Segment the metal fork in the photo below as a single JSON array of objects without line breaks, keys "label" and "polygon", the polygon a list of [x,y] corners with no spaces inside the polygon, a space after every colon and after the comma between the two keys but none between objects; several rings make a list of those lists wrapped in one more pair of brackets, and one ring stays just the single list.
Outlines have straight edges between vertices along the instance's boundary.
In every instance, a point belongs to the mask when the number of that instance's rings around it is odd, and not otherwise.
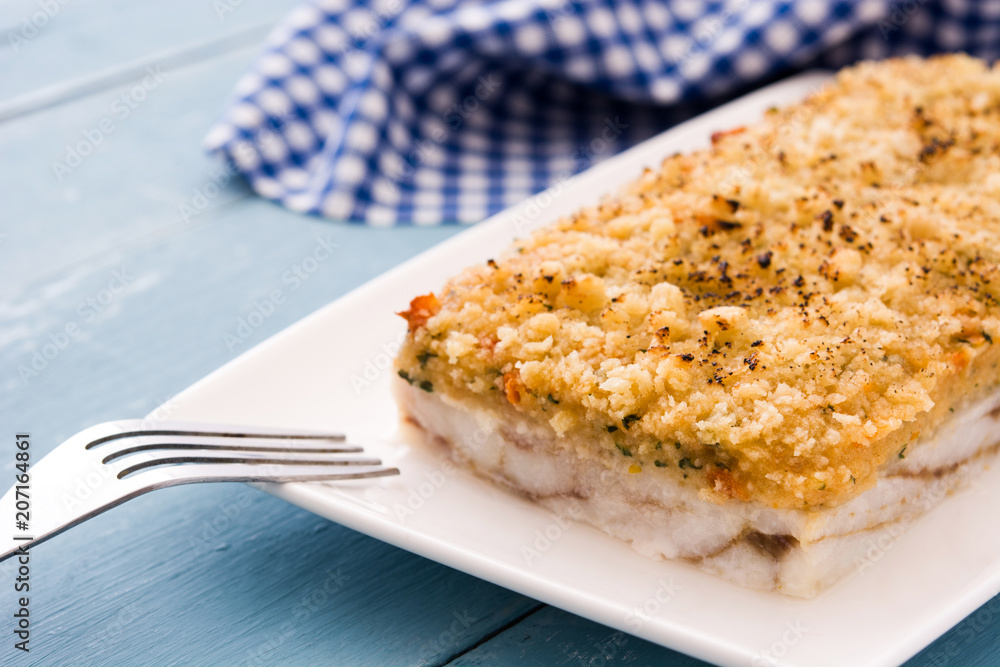
[{"label": "metal fork", "polygon": [[360,479],[399,474],[398,469],[383,466],[379,459],[354,456],[363,451],[361,447],[347,445],[343,435],[314,432],[241,427],[204,423],[122,420],[103,423],[77,433],[23,472],[23,468],[14,470],[15,485],[0,500],[0,525],[8,524],[0,539],[0,561],[137,496],[160,488],[202,482],[292,482]]}]

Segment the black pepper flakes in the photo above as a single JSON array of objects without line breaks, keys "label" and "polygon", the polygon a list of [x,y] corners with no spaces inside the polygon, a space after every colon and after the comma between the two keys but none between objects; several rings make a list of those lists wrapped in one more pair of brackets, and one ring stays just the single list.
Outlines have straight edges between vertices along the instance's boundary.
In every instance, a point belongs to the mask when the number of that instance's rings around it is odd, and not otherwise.
[{"label": "black pepper flakes", "polygon": [[833,214],[831,210],[826,210],[818,216],[817,215],[818,219],[822,221],[823,229],[826,232],[831,232],[834,226],[833,219]]}]

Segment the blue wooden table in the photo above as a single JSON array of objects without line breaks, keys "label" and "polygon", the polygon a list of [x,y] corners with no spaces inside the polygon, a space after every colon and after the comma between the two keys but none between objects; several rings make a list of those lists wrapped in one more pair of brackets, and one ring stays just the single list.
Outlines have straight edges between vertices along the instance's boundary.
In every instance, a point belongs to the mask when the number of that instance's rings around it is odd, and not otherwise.
[{"label": "blue wooden table", "polygon": [[[82,427],[108,419],[144,415],[196,380],[320,306],[458,231],[457,227],[378,229],[301,217],[255,198],[239,182],[213,187],[219,165],[203,153],[199,143],[270,27],[294,4],[286,0],[148,0],[142,3],[2,0],[0,63],[0,445],[0,487],[14,481],[14,432],[31,431],[33,455],[40,456]],[[0,565],[0,665],[256,665],[703,664],[368,538],[243,485],[209,485],[166,490],[135,500],[33,550],[30,586],[30,653],[14,649],[15,577],[12,561]],[[1000,598],[996,598],[915,658],[911,665],[1000,665]],[[289,267],[308,253],[321,233],[348,250],[318,268],[244,343],[225,338]]]}]

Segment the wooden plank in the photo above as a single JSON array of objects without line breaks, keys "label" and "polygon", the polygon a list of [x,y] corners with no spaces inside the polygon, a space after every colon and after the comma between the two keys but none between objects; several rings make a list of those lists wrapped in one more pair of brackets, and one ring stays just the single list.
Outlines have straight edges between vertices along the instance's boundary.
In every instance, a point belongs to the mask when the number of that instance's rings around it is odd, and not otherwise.
[{"label": "wooden plank", "polygon": [[709,664],[551,607],[545,607],[504,632],[447,663],[459,667],[473,667],[502,664],[551,666],[572,665],[660,665],[674,667],[702,667]]},{"label": "wooden plank", "polygon": [[[135,501],[38,548],[32,559],[34,631],[31,664],[312,664],[432,664],[453,653],[454,648],[489,633],[536,603],[331,523],[244,486],[171,489]],[[17,657],[7,641],[0,648],[3,664]]]},{"label": "wooden plank", "polygon": [[[32,589],[37,641],[31,657],[36,664],[183,664],[284,663],[407,664],[440,662],[537,605],[533,601],[342,528],[275,499],[238,485],[165,490],[125,505],[39,547],[34,558],[37,585]],[[140,414],[243,350],[230,350],[222,337],[254,306],[252,302],[278,286],[288,297],[246,343],[253,344],[415,252],[455,232],[455,228],[384,230],[305,219],[255,199],[237,202],[210,221],[124,257],[121,263],[89,266],[70,279],[60,277],[28,289],[1,314],[0,329],[9,334],[0,346],[0,365],[6,372],[26,363],[71,321],[82,331],[27,381],[5,374],[0,400],[0,423],[31,429],[37,456],[79,428],[101,419]],[[296,289],[282,281],[282,274],[313,251],[318,239],[338,245],[333,256]],[[99,297],[116,269],[128,283],[90,322],[80,315],[79,306]],[[0,565],[0,588],[9,587],[11,569]],[[14,657],[7,643],[0,647],[0,664]],[[30,336],[10,336],[11,327],[27,327]],[[329,576],[339,570],[346,576],[335,588]]]},{"label": "wooden plank", "polygon": [[997,595],[905,664],[904,667],[994,667],[1000,664],[1000,595]]},{"label": "wooden plank", "polygon": [[[33,409],[49,410],[48,397],[62,397],[67,388],[116,393],[115,383],[125,380],[156,394],[129,411],[146,411],[243,351],[354,287],[457,231],[455,227],[383,229],[330,223],[296,215],[257,199],[246,199],[206,216],[197,226],[149,240],[149,247],[120,250],[113,247],[68,271],[9,294],[0,307],[0,405],[28,418]],[[254,300],[265,298],[275,289],[282,289],[285,299],[244,342],[228,346],[224,334],[235,331],[239,319],[254,310]],[[334,254],[302,282],[289,273],[322,243],[335,245]],[[43,238],[26,251],[35,261],[44,262],[49,246]],[[50,346],[69,325],[79,333],[56,352]],[[78,422],[51,434],[55,438],[65,438],[84,424]],[[52,357],[38,362],[35,353],[49,352]],[[26,378],[18,367],[29,369]]]},{"label": "wooden plank", "polygon": [[[457,657],[447,664],[457,667],[504,664],[558,666],[563,665],[661,665],[675,667],[691,667],[708,665],[701,661],[551,607],[546,607],[480,645]],[[1000,594],[907,663],[904,667],[990,667],[1000,664]],[[758,665],[778,664],[769,661],[765,653],[769,648],[762,645]]]},{"label": "wooden plank", "polygon": [[[216,164],[201,152],[200,141],[235,77],[252,55],[250,50],[181,69],[159,101],[152,96],[63,184],[42,177],[9,194],[5,202],[18,224],[0,248],[5,298],[0,307],[0,422],[31,428],[39,456],[86,424],[115,417],[140,415],[237,354],[346,291],[457,231],[453,228],[386,230],[302,218],[246,194],[238,185],[230,185],[189,225],[178,219],[177,206],[210,181]],[[404,663],[417,656],[433,664],[490,634],[538,603],[349,531],[262,494],[221,486],[164,491],[130,503],[40,547],[36,553],[37,583],[33,589],[38,641],[32,659],[40,664],[153,663],[214,664],[330,661],[334,655],[345,664]],[[48,167],[52,151],[106,112],[117,90],[95,94],[0,126],[4,173],[38,173]],[[276,287],[288,297],[242,345],[228,347],[223,336]],[[285,274],[322,242],[338,246],[333,256],[299,285],[282,281]],[[57,349],[55,345],[69,323],[80,332]],[[349,574],[332,594],[330,568]],[[125,278],[104,304],[116,272]],[[0,586],[10,582],[10,568],[0,566]],[[37,363],[35,353],[49,349],[53,357]],[[5,644],[0,663],[12,657]]]},{"label": "wooden plank", "polygon": [[[48,106],[0,126],[0,169],[6,175],[0,249],[0,424],[33,430],[35,453],[40,455],[80,428],[103,419],[144,414],[175,392],[329,300],[455,232],[454,228],[381,230],[303,218],[248,196],[245,188],[230,183],[190,225],[177,212],[211,181],[217,165],[200,151],[200,141],[257,48],[236,49],[223,38],[278,19],[295,1],[246,2],[220,20],[208,2],[70,3],[20,53],[0,47],[4,101],[21,96],[21,111]],[[163,491],[125,505],[38,548],[34,558],[33,611],[37,625],[30,664],[442,664],[457,656],[454,664],[698,664],[702,663],[532,601],[345,529],[246,487],[218,485]],[[1000,657],[1000,603],[995,599],[916,658],[910,665],[994,665]],[[131,90],[150,58],[175,53],[174,73],[124,119],[116,119],[110,106]],[[107,116],[120,122],[88,159],[59,181],[51,165]],[[244,343],[231,348],[223,336],[276,287],[288,297]],[[282,276],[322,241],[338,245],[333,257],[294,290]],[[35,0],[5,2],[5,37],[21,15],[38,10]],[[36,375],[20,376],[44,349],[56,350]],[[0,664],[27,664],[4,643]],[[0,589],[10,589],[12,569],[0,563]],[[69,323],[77,323],[80,334],[54,346]],[[126,283],[105,305],[116,270]],[[13,612],[10,596],[0,596],[0,614]],[[13,461],[0,460],[0,473],[10,474]]]},{"label": "wooden plank", "polygon": [[[9,290],[12,283],[27,285],[46,276],[53,276],[113,248],[125,253],[143,239],[183,233],[185,227],[178,208],[212,186],[212,174],[220,169],[220,163],[203,152],[201,139],[221,111],[229,89],[254,56],[255,47],[172,71],[166,70],[164,77],[137,102],[130,83],[0,125],[0,171],[20,175],[18,191],[5,196],[6,213],[0,231],[8,234],[1,247],[0,282]],[[247,195],[247,189],[234,180],[208,203],[213,207]],[[33,254],[44,252],[44,262]]]},{"label": "wooden plank", "polygon": [[[120,64],[69,80],[38,88],[28,93],[0,102],[0,122],[4,122],[35,112],[127,84],[130,88],[140,82],[145,82],[149,76],[157,82],[164,71],[169,72],[185,66],[236,50],[255,48],[271,28],[271,22],[254,26],[201,42],[150,54],[143,59]],[[136,103],[145,99],[144,91],[133,89],[142,96]],[[128,104],[128,110],[136,107],[132,104]]]},{"label": "wooden plank", "polygon": [[300,3],[296,0],[222,0],[234,11],[219,10],[215,2],[202,0],[153,0],[141,3],[122,2],[118,0],[93,0],[89,2],[70,2],[55,0],[9,0],[0,4],[0,68],[3,84],[0,94],[5,101],[45,88],[72,85],[97,73],[144,61],[154,54],[180,51],[230,34],[276,23]]}]

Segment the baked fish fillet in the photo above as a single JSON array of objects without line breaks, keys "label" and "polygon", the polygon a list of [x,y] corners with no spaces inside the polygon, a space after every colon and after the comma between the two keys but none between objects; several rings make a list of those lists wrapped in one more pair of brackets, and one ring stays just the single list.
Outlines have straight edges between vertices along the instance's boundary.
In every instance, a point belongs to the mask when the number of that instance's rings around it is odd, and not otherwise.
[{"label": "baked fish fillet", "polygon": [[460,462],[566,516],[595,525],[652,557],[686,560],[743,585],[808,598],[854,569],[867,568],[872,545],[897,532],[994,459],[1000,446],[1000,266],[1000,70],[963,55],[866,63],[841,71],[833,82],[798,105],[770,111],[759,125],[717,133],[709,150],[670,157],[619,193],[530,235],[485,264],[471,267],[434,293],[416,297],[404,313],[410,329],[397,361],[399,399],[406,421]]}]

